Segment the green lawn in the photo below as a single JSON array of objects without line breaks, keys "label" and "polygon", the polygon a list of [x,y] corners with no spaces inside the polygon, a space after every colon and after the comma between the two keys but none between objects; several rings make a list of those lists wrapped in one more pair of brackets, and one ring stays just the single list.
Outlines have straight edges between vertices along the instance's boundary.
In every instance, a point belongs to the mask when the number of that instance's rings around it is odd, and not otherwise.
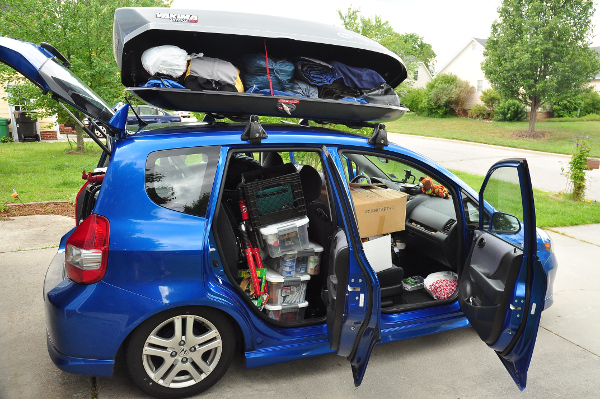
[{"label": "green lawn", "polygon": [[[534,189],[534,200],[536,211],[536,225],[541,228],[554,227],[558,227],[596,223],[600,223],[600,202],[595,202],[587,203],[570,201],[566,197],[540,190]],[[475,175],[459,171],[453,170],[451,171],[478,192],[483,182],[484,176]]]},{"label": "green lawn", "polygon": [[550,122],[536,122],[536,132],[548,133],[548,137],[539,139],[527,139],[512,137],[511,134],[528,130],[528,122],[493,122],[464,118],[453,117],[449,118],[430,118],[419,116],[413,113],[408,113],[407,115],[393,122],[386,123],[387,131],[397,133],[452,139],[518,148],[547,152],[566,154],[571,154],[573,141],[576,136],[589,136],[593,145],[590,157],[600,157],[600,121]]},{"label": "green lawn", "polygon": [[37,142],[33,143],[0,143],[0,204],[18,202],[11,197],[13,187],[17,191],[22,202],[32,202],[58,200],[66,200],[74,202],[76,194],[84,182],[81,178],[82,170],[90,171],[94,169],[100,157],[100,152],[95,152],[97,147],[94,143],[86,144],[86,148],[95,150],[84,154],[68,153],[71,149],[68,143],[62,142],[58,143]]},{"label": "green lawn", "polygon": [[[0,204],[17,202],[11,196],[13,186],[17,191],[22,201],[27,202],[58,200],[67,200],[73,202],[79,189],[83,184],[81,177],[82,170],[92,171],[99,159],[99,152],[88,152],[84,154],[68,153],[71,149],[67,143],[12,143],[0,144]],[[537,224],[541,227],[564,226],[594,223],[600,223],[600,203],[576,203],[540,190],[534,190],[537,215]],[[457,171],[452,171],[477,191],[480,187],[484,177]],[[85,145],[90,149],[95,149],[95,144],[91,143]]]}]

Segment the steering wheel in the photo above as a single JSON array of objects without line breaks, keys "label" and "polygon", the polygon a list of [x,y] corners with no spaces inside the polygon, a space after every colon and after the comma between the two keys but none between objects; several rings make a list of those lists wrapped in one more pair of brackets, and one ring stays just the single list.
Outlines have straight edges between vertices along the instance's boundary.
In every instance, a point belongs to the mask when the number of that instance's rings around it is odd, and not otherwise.
[{"label": "steering wheel", "polygon": [[371,184],[371,179],[367,176],[363,174],[360,174],[356,176],[349,182],[352,183],[358,183],[361,179],[365,179],[367,183],[367,184]]}]

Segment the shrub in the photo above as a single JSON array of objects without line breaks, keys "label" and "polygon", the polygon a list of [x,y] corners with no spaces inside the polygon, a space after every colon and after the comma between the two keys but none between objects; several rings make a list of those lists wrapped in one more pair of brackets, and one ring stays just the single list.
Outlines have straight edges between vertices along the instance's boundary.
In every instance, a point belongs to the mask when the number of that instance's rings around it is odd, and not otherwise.
[{"label": "shrub", "polygon": [[450,74],[439,74],[426,85],[426,92],[427,96],[421,104],[423,113],[428,116],[439,117],[449,116],[451,109],[457,114],[464,112],[467,103],[475,90],[469,83],[460,79],[456,75]]},{"label": "shrub", "polygon": [[522,103],[517,100],[505,100],[497,106],[495,111],[494,120],[511,122],[514,121],[520,121],[525,120],[527,114],[525,108]]},{"label": "shrub", "polygon": [[569,162],[569,166],[566,172],[561,168],[565,173],[569,183],[572,187],[573,201],[580,201],[584,199],[586,183],[587,158],[591,150],[591,146],[589,142],[589,135],[584,138],[577,136],[573,143],[572,152],[572,157]]},{"label": "shrub", "polygon": [[5,136],[0,139],[1,144],[2,143],[8,143],[13,142],[13,141],[12,137],[6,136]]},{"label": "shrub", "polygon": [[580,117],[592,114],[600,114],[600,94],[595,91],[592,91],[584,93],[580,96],[581,100],[581,108]]},{"label": "shrub", "polygon": [[481,104],[475,104],[468,112],[468,116],[469,118],[478,119],[491,119],[493,114],[493,111],[491,111],[485,106]]},{"label": "shrub", "polygon": [[481,91],[480,99],[485,107],[492,112],[498,106],[501,101],[500,94],[495,91],[491,88]]},{"label": "shrub", "polygon": [[564,99],[556,101],[552,104],[552,109],[554,117],[563,118],[576,118],[580,116],[581,103],[579,97],[573,97],[575,98]]},{"label": "shrub", "polygon": [[600,94],[595,91],[589,91],[574,97],[555,101],[552,105],[552,109],[555,117],[561,118],[559,117],[577,118],[592,114],[600,114]]},{"label": "shrub", "polygon": [[424,99],[426,95],[426,88],[414,88],[408,90],[401,100],[403,104],[407,106],[410,110],[418,114],[422,113],[421,109]]}]

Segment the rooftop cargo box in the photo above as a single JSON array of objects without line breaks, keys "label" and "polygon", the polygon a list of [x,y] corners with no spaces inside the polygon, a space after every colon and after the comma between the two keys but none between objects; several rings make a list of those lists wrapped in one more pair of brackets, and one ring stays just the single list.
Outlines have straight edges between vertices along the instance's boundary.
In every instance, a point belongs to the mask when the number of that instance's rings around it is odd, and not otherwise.
[{"label": "rooftop cargo box", "polygon": [[[368,68],[378,72],[393,89],[407,78],[407,71],[401,59],[396,55],[377,43],[351,31],[324,24],[278,17],[228,12],[157,8],[122,8],[115,11],[113,39],[114,56],[121,71],[122,82],[131,93],[152,104],[166,109],[204,112],[230,116],[245,116],[253,114],[272,116],[290,116],[283,112],[289,110],[292,117],[324,121],[348,123],[372,122],[398,119],[408,111],[404,106],[368,104],[317,98],[282,96],[264,96],[259,94],[138,87],[146,82],[150,76],[142,67],[141,58],[143,52],[152,47],[163,45],[175,45],[191,53],[201,53],[205,56],[227,60],[235,65],[238,58],[244,54],[265,53],[265,44],[270,57],[292,59],[299,56],[315,58],[326,62],[337,61],[353,67]],[[293,106],[281,107],[282,103]]]}]

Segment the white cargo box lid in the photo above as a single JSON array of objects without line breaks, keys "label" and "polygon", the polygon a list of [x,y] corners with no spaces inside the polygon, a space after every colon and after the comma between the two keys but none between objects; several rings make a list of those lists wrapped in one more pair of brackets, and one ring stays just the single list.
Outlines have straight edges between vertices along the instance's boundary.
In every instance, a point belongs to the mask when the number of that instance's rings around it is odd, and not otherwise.
[{"label": "white cargo box lid", "polygon": [[270,269],[267,269],[266,278],[267,281],[273,283],[288,283],[302,281],[306,281],[310,280],[310,274],[299,273],[292,277],[284,277],[280,274]]},{"label": "white cargo box lid", "polygon": [[295,309],[304,308],[308,306],[308,302],[306,300],[305,302],[298,304],[273,305],[265,304],[265,309],[270,310],[291,310]]},{"label": "white cargo box lid", "polygon": [[309,218],[305,216],[301,218],[289,220],[282,222],[265,226],[260,228],[259,230],[262,235],[266,235],[277,234],[278,230],[288,228],[295,226],[299,228],[309,223]]}]

